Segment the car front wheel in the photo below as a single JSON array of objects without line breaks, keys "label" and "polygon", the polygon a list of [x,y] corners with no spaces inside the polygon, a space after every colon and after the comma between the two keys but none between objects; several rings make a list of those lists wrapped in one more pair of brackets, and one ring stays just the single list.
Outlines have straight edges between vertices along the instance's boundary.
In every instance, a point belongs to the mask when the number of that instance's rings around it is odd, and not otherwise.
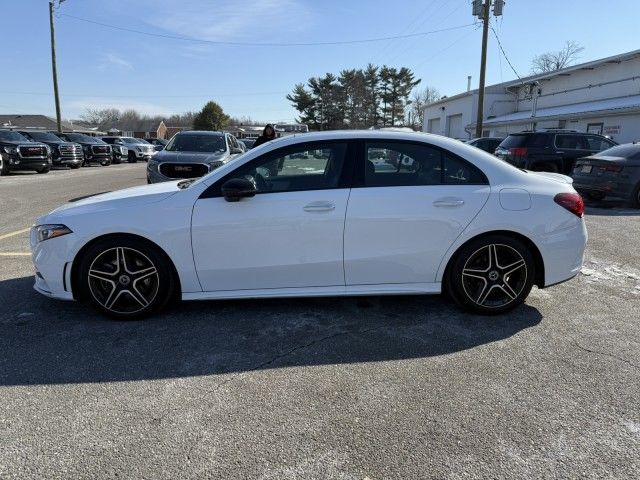
[{"label": "car front wheel", "polygon": [[124,237],[104,239],[91,246],[82,257],[77,280],[81,299],[87,301],[100,311],[112,317],[125,320],[140,318],[147,316],[162,309],[174,295],[176,284],[173,271],[165,254],[152,244],[135,238]]},{"label": "car front wheel", "polygon": [[511,237],[500,235],[491,235],[471,242],[463,247],[456,256],[447,280],[449,292],[456,301],[469,311],[484,314],[497,314],[509,311],[523,303],[533,286],[535,275],[535,266],[532,254],[523,243]]}]

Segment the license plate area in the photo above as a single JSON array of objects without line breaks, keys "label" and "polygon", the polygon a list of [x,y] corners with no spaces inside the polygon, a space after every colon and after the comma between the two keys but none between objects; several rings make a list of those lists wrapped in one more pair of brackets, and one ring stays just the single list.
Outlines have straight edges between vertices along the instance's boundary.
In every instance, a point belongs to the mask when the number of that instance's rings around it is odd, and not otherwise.
[{"label": "license plate area", "polygon": [[589,174],[592,172],[592,168],[594,168],[590,165],[583,165],[581,168],[581,173]]}]

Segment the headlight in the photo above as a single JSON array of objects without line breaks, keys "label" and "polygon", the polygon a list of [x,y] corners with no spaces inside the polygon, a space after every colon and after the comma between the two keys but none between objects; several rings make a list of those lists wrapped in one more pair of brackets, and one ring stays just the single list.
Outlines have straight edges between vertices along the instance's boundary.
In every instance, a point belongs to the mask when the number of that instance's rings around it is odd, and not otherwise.
[{"label": "headlight", "polygon": [[3,147],[5,152],[9,154],[17,154],[17,147]]},{"label": "headlight", "polygon": [[159,162],[155,160],[151,159],[148,163],[147,166],[149,170],[155,170]]},{"label": "headlight", "polygon": [[72,233],[70,229],[64,225],[58,224],[47,224],[43,225],[35,226],[38,241],[40,242],[46,240]]},{"label": "headlight", "polygon": [[210,171],[212,171],[218,168],[224,164],[222,161],[215,161],[211,162],[208,162],[210,169]]},{"label": "headlight", "polygon": [[122,155],[126,155],[128,154],[128,150],[127,147],[120,146],[120,151]]},{"label": "headlight", "polygon": [[136,149],[136,150],[140,152],[142,152],[142,147],[138,146],[134,148]]}]

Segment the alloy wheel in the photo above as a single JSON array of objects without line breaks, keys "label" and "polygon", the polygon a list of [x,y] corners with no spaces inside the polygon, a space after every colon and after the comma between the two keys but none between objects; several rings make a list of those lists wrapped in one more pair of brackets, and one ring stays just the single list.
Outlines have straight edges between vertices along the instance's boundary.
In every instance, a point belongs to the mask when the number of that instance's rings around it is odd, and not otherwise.
[{"label": "alloy wheel", "polygon": [[491,243],[476,250],[466,261],[462,271],[462,286],[467,297],[476,305],[486,308],[498,308],[503,307],[517,299],[526,286],[528,273],[526,261],[517,250],[508,245]]},{"label": "alloy wheel", "polygon": [[134,314],[148,307],[154,300],[159,292],[160,278],[157,268],[149,258],[138,250],[127,247],[116,247],[105,250],[94,259],[89,268],[87,277],[89,290],[95,301],[108,311],[118,314]]}]

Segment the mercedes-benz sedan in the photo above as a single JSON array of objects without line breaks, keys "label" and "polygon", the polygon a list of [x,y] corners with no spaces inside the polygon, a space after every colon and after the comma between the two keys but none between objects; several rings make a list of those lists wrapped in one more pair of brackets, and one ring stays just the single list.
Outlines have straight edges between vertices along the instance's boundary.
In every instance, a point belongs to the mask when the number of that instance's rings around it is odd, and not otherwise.
[{"label": "mercedes-benz sedan", "polygon": [[580,272],[587,236],[583,215],[584,203],[565,175],[522,171],[476,148],[436,135],[379,131],[341,131],[289,136],[261,145],[199,179],[166,182],[102,194],[69,203],[38,219],[31,233],[36,290],[52,298],[85,301],[108,315],[128,319],[155,313],[173,299],[194,300],[281,297],[411,294],[437,294],[445,290],[466,309],[483,314],[503,313],[523,303],[534,284],[541,288],[568,280]]}]

